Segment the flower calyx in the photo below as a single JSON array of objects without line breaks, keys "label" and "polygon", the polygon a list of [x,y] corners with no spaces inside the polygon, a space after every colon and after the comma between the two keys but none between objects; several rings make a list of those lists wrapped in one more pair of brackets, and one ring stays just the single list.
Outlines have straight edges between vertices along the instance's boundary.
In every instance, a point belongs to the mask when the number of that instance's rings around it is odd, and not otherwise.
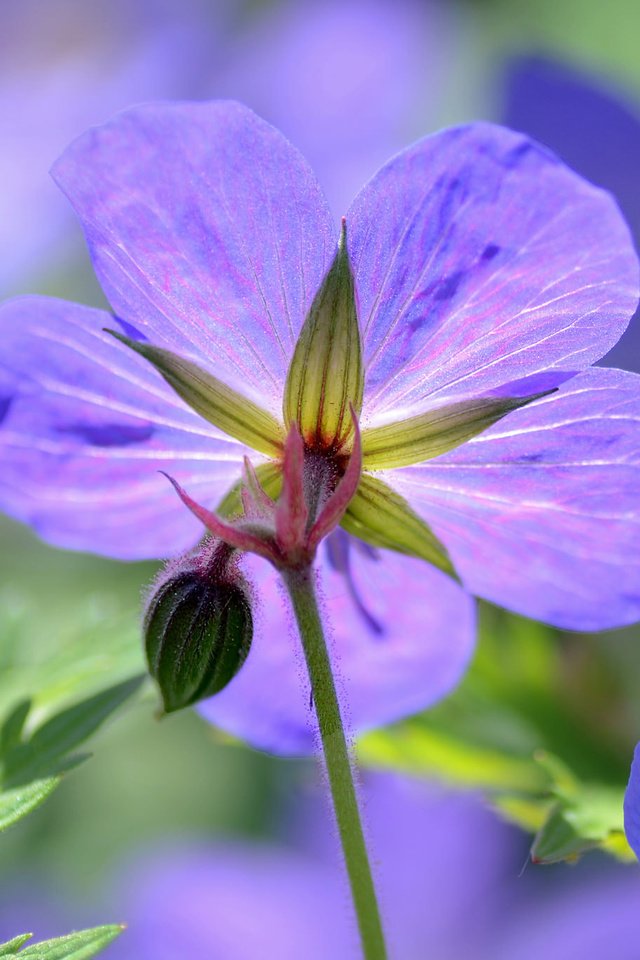
[{"label": "flower calyx", "polygon": [[284,394],[283,411],[285,427],[297,424],[307,447],[337,454],[349,448],[353,437],[353,427],[349,413],[351,405],[360,416],[364,390],[364,369],[354,276],[347,247],[346,221],[343,217],[341,233],[335,257],[315,296],[298,338],[288,371]]},{"label": "flower calyx", "polygon": [[183,502],[212,535],[236,550],[254,553],[268,560],[278,569],[292,569],[307,567],[312,561],[319,543],[339,524],[358,488],[362,470],[362,452],[359,426],[354,408],[349,405],[353,426],[353,446],[348,460],[327,457],[306,447],[296,422],[291,425],[285,442],[281,465],[282,489],[277,502],[266,492],[250,461],[245,457],[245,475],[240,491],[243,515],[228,520],[195,502],[173,477],[167,476]]},{"label": "flower calyx", "polygon": [[221,691],[233,679],[247,658],[253,637],[253,621],[248,586],[236,568],[232,549],[220,541],[209,541],[197,555],[184,557],[170,562],[158,579],[147,601],[143,624],[145,648],[149,671],[159,688],[165,714],[174,712]]}]

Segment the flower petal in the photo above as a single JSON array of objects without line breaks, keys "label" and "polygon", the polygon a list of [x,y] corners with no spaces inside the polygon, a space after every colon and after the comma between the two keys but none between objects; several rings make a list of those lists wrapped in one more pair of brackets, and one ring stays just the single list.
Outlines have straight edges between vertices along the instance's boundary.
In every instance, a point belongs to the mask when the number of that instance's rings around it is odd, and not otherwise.
[{"label": "flower petal", "polygon": [[337,235],[327,205],[305,160],[279,133],[240,104],[224,102],[151,104],[129,109],[104,126],[92,129],[73,143],[53,167],[53,175],[74,206],[83,223],[98,276],[117,315],[155,345],[175,351],[203,366],[223,382],[280,417],[283,386],[296,339],[309,307],[335,251]]},{"label": "flower petal", "polygon": [[[320,582],[328,632],[348,729],[354,733],[380,725],[425,708],[449,692],[458,682],[467,665],[474,643],[474,603],[453,580],[423,562],[383,551],[379,554],[339,530],[337,543],[348,553],[347,563],[331,562],[326,540],[320,556]],[[275,571],[261,560],[245,557],[242,564],[256,587],[255,634],[251,652],[241,671],[225,690],[198,708],[210,721],[264,750],[285,754],[307,754],[316,747],[314,714],[310,704],[310,693],[297,633]]]},{"label": "flower petal", "polygon": [[640,743],[635,749],[631,767],[630,776],[624,800],[624,816],[625,832],[629,843],[636,855],[640,860]]},{"label": "flower petal", "polygon": [[512,413],[483,434],[438,459],[391,472],[387,479],[430,525],[449,550],[462,581],[473,593],[520,613],[569,629],[598,630],[630,623],[640,617],[640,518],[638,513],[640,482],[640,376],[612,369],[594,368],[574,378],[559,391]]},{"label": "flower petal", "polygon": [[7,303],[0,311],[0,336],[3,347],[0,369],[0,504],[7,513],[34,526],[40,535],[56,545],[128,559],[168,556],[190,547],[201,537],[202,527],[181,504],[160,468],[180,478],[196,496],[214,507],[241,474],[246,447],[226,437],[192,411],[147,362],[101,329],[114,319],[102,311],[43,297],[25,297]]},{"label": "flower petal", "polygon": [[552,388],[600,357],[619,339],[638,301],[638,265],[627,227],[611,197],[574,174],[553,155],[524,136],[493,125],[477,124],[445,131],[417,143],[388,163],[361,192],[347,216],[349,244],[360,300],[367,374],[364,409],[376,423],[423,412],[426,402],[438,404],[500,391],[500,395],[521,396]]}]

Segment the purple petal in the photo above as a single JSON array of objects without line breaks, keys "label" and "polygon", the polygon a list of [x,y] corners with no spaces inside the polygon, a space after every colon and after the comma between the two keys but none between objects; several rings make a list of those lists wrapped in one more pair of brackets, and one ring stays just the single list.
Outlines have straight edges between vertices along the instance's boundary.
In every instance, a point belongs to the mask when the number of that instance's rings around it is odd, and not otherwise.
[{"label": "purple petal", "polygon": [[175,351],[205,366],[221,380],[273,412],[280,414],[284,381],[293,349],[307,310],[334,252],[337,235],[327,205],[305,160],[280,134],[239,103],[223,102],[158,104],[134,108],[77,139],[54,166],[53,175],[73,204],[84,225],[96,270],[115,312],[155,344]]},{"label": "purple petal", "polygon": [[[421,561],[384,551],[376,552],[338,530],[338,543],[348,543],[348,564],[332,562],[326,541],[320,561],[320,591],[347,729],[354,733],[385,723],[427,707],[450,691],[457,683],[468,664],[474,641],[474,604],[453,580]],[[248,660],[231,684],[202,707],[203,714],[214,723],[262,749],[283,754],[307,754],[316,747],[314,715],[310,707],[310,691],[297,633],[275,571],[262,561],[246,557],[243,564],[256,589],[255,638]]]},{"label": "purple petal", "polygon": [[625,832],[629,843],[636,855],[640,860],[640,743],[635,748],[633,761],[631,767],[630,776],[624,800],[624,818]]},{"label": "purple petal", "polygon": [[63,547],[101,553],[127,560],[172,555],[193,545],[202,534],[202,526],[187,511],[159,469],[180,478],[199,499],[213,507],[240,477],[245,447],[222,434],[190,410],[147,362],[101,330],[114,320],[104,312],[48,298],[30,297],[11,301],[0,310],[0,333],[3,349],[0,365],[0,442],[0,505],[4,511],[32,525],[44,539]]},{"label": "purple petal", "polygon": [[530,380],[550,370],[562,380],[601,357],[620,338],[638,301],[638,265],[627,227],[611,198],[573,173],[546,150],[525,137],[494,125],[477,124],[453,129],[423,140],[388,163],[361,192],[347,217],[349,248],[353,259],[364,331],[367,378],[364,409],[369,415],[396,416],[422,412],[426,398],[439,402],[488,393],[516,381]]},{"label": "purple petal", "polygon": [[430,525],[449,550],[456,569],[471,592],[514,611],[572,630],[598,630],[630,623],[640,618],[640,535],[638,509],[640,482],[640,376],[612,369],[594,368],[572,379],[557,392],[511,414],[484,433],[446,455],[423,464],[394,471],[386,478]]}]

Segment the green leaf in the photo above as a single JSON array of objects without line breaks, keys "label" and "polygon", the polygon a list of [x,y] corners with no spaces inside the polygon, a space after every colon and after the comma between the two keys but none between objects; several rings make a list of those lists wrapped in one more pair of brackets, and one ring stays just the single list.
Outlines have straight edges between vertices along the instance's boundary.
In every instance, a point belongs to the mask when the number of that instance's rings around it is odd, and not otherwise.
[{"label": "green leaf", "polygon": [[447,551],[427,525],[411,508],[407,501],[382,481],[369,475],[363,474],[356,493],[352,499],[341,522],[343,528],[371,545],[393,550],[425,560],[455,578],[455,572]]},{"label": "green leaf", "polygon": [[360,333],[356,307],[354,280],[347,248],[344,219],[336,256],[315,297],[300,333],[290,365],[285,386],[283,412],[286,429],[296,422],[304,439],[309,445],[339,450],[353,437],[353,425],[349,407],[350,402],[358,415],[361,411],[364,388],[364,374]]},{"label": "green leaf", "polygon": [[554,806],[548,818],[536,836],[531,849],[532,860],[537,863],[550,863],[575,860],[588,849],[592,849],[596,843],[586,843],[576,830],[567,822],[560,807]]},{"label": "green leaf", "polygon": [[60,777],[49,777],[42,779],[37,779],[23,786],[12,789],[0,791],[0,832],[4,831],[34,810],[47,798],[60,783]]},{"label": "green leaf", "polygon": [[98,954],[116,938],[125,929],[120,925],[106,925],[77,932],[68,935],[30,945],[23,950],[17,955],[20,960],[88,960]]},{"label": "green leaf", "polygon": [[10,941],[0,944],[0,958],[6,958],[15,956],[20,947],[32,937],[32,934],[28,933],[16,937]]},{"label": "green leaf", "polygon": [[0,730],[0,756],[5,755],[19,743],[21,738],[24,726],[32,706],[31,700],[23,700],[18,703],[5,719]]},{"label": "green leaf", "polygon": [[[123,611],[122,600],[112,593],[90,593],[85,586],[78,594],[71,585],[43,597],[44,586],[35,577],[33,589],[26,592],[16,579],[0,589],[0,718],[15,709],[17,699],[30,699],[33,703],[29,722],[32,727],[69,704],[144,670],[143,650],[139,638],[138,595],[129,612]],[[152,578],[154,567],[137,568],[139,588],[132,570],[129,575],[136,595],[142,586],[142,580]],[[64,602],[57,600],[64,592]]]},{"label": "green leaf", "polygon": [[446,453],[479,434],[511,412],[555,391],[546,391],[521,398],[479,398],[447,405],[404,420],[365,430],[362,434],[363,456],[363,470],[373,470],[400,467],[422,462]]},{"label": "green leaf", "polygon": [[623,812],[624,784],[616,787],[596,783],[580,782],[560,759],[545,752],[539,752],[536,756],[537,762],[548,771],[551,781],[549,792],[555,799],[547,816],[536,835],[531,852],[533,861],[547,863],[576,859],[585,852],[596,847],[608,849],[622,859],[633,860],[635,856],[625,840]]},{"label": "green leaf", "polygon": [[47,720],[26,739],[22,739],[22,732],[29,719],[30,701],[20,702],[8,715],[3,724],[0,739],[0,831],[7,829],[39,806],[60,783],[62,773],[81,762],[86,756],[71,753],[98,729],[100,725],[138,690],[144,678],[140,676],[114,686],[64,710]]},{"label": "green leaf", "polygon": [[140,687],[145,677],[139,676],[114,686],[64,710],[47,721],[35,731],[27,741],[15,744],[7,753],[2,755],[3,773],[2,780],[5,787],[27,784],[36,779],[57,775],[74,763],[74,758],[68,755],[95,732],[107,718],[129,699]]},{"label": "green leaf", "polygon": [[284,438],[282,425],[269,413],[195,364],[165,349],[130,339],[116,331],[106,330],[114,337],[149,361],[183,400],[200,415],[228,435],[269,456],[277,456],[281,451]]}]

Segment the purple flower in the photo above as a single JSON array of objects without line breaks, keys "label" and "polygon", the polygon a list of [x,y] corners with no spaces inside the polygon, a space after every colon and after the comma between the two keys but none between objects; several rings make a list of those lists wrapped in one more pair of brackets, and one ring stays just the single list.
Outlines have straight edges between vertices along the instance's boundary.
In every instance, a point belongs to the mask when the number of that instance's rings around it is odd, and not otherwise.
[{"label": "purple flower", "polygon": [[[428,705],[456,685],[474,644],[472,592],[518,612],[573,629],[598,629],[630,622],[640,616],[637,504],[640,383],[635,375],[616,370],[586,369],[617,341],[637,303],[637,262],[626,227],[612,201],[533,142],[502,128],[479,123],[426,138],[393,159],[368,183],[347,212],[348,250],[355,280],[365,371],[362,431],[365,474],[343,522],[377,547],[336,531],[321,548],[320,577],[352,729],[374,726]],[[194,499],[214,509],[239,480],[245,454],[258,466],[267,460],[190,410],[147,362],[102,331],[116,325],[138,345],[162,347],[184,357],[263,410],[270,423],[281,419],[285,379],[306,314],[334,257],[336,230],[327,206],[306,162],[280,134],[236,103],[151,105],[131,110],[78,139],[55,165],[54,176],[82,219],[96,270],[115,315],[55,300],[25,297],[4,306],[0,496],[5,509],[55,544],[128,559],[172,555],[191,547],[203,531],[158,471],[172,473]],[[205,707],[211,720],[263,747],[286,752],[310,750],[313,740],[307,690],[300,680],[288,616],[269,566],[247,557],[244,569],[257,588],[256,638],[248,662],[231,684]],[[444,569],[450,558],[466,589],[421,559],[429,550]],[[379,549],[400,542],[413,556]]]},{"label": "purple flower", "polygon": [[624,817],[625,831],[629,844],[640,860],[640,743],[635,748],[634,756],[631,767],[630,775],[624,801]]},{"label": "purple flower", "polygon": [[[116,877],[119,903],[110,912],[127,917],[127,933],[112,948],[114,960],[170,960],[180,956],[219,956],[229,960],[253,960],[258,956],[288,960],[304,956],[306,960],[348,960],[359,956],[355,924],[338,878],[340,873],[333,831],[322,811],[302,804],[302,842],[248,844],[242,841],[173,843],[141,856],[126,869],[126,881]],[[426,790],[423,784],[378,775],[363,784],[370,824],[370,840],[378,868],[377,873],[391,956],[409,960],[428,956],[478,958],[478,942],[500,923],[500,913],[512,899],[504,889],[512,835],[472,798]]]},{"label": "purple flower", "polygon": [[226,55],[218,65],[211,93],[240,100],[278,128],[305,154],[319,178],[333,211],[342,216],[359,187],[389,157],[436,124],[435,109],[442,100],[448,70],[456,61],[457,19],[450,7],[433,0],[353,0],[346,4],[337,0],[309,0],[303,5],[290,0],[261,9],[244,30],[234,32],[225,45]]},{"label": "purple flower", "polygon": [[46,174],[53,158],[91,123],[109,118],[115,111],[136,102],[165,97],[193,96],[204,93],[201,76],[224,36],[225,3],[210,4],[205,0],[185,0],[178,6],[166,0],[111,0],[107,3],[83,4],[73,0],[59,0],[44,4],[37,0],[2,0],[0,104],[0,139],[3,145],[0,167],[3,188],[0,200],[0,294],[32,288],[35,276],[51,278],[56,268],[67,267],[78,254],[75,223],[68,207]]},{"label": "purple flower", "polygon": [[[640,117],[636,106],[611,84],[564,64],[540,57],[515,58],[510,64],[505,81],[506,100],[503,115],[504,123],[534,137],[552,149],[568,164],[587,179],[611,192],[618,202],[631,228],[637,247],[640,243],[640,192],[637,185],[640,162]],[[620,341],[607,356],[606,364],[640,371],[640,317],[637,317]]]},{"label": "purple flower", "polygon": [[638,935],[638,904],[640,896],[640,879],[636,871],[620,868],[589,879],[564,876],[562,886],[537,897],[534,902],[524,899],[518,909],[510,912],[504,925],[499,947],[493,946],[486,954],[486,960],[536,960],[543,956],[549,960],[600,960],[604,957],[614,957],[618,960],[636,960]]}]

